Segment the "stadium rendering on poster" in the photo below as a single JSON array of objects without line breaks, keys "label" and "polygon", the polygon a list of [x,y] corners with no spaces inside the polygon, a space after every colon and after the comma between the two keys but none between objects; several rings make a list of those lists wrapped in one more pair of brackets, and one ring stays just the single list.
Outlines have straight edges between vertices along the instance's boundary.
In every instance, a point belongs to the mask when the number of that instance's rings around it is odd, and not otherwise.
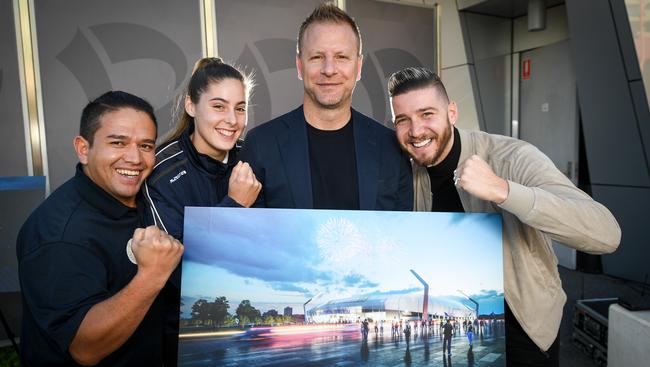
[{"label": "stadium rendering on poster", "polygon": [[179,348],[179,366],[245,365],[252,366],[408,365],[413,366],[435,365],[505,366],[505,343],[501,217],[495,214],[438,213],[220,208],[189,208],[185,212],[185,250],[182,273]]}]

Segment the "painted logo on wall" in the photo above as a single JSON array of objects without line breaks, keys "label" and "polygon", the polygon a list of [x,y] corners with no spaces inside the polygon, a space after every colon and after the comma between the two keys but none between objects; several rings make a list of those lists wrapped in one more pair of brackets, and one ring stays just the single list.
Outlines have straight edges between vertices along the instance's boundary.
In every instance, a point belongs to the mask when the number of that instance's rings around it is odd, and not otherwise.
[{"label": "painted logo on wall", "polygon": [[[111,64],[133,60],[150,59],[162,61],[169,65],[174,72],[174,80],[173,91],[178,89],[189,69],[187,58],[182,50],[174,41],[164,34],[152,28],[136,24],[126,23],[108,23],[91,26],[88,29],[101,45]],[[89,100],[95,98],[105,92],[114,88],[111,79],[96,50],[81,29],[77,29],[76,34],[67,46],[57,55],[57,59],[75,76]],[[172,108],[173,98],[155,112],[160,116],[168,116]]]},{"label": "painted logo on wall", "polygon": [[[365,89],[369,97],[372,110],[372,116],[377,120],[383,122],[387,121],[385,92],[387,78],[394,72],[406,67],[423,65],[416,56],[406,50],[394,48],[385,48],[364,55],[364,63],[360,83]],[[291,69],[295,69],[295,55],[296,41],[291,39],[270,38],[252,42],[253,47],[262,58],[265,66],[269,73]],[[257,84],[254,95],[256,120],[260,123],[272,119],[272,105],[270,93],[271,89],[263,71],[264,69],[251,48],[248,43],[236,61],[238,64],[247,66],[255,70]]]},{"label": "painted logo on wall", "polygon": [[[168,36],[150,27],[129,23],[107,23],[90,26],[87,30],[90,36],[95,37],[102,49],[98,51],[89,40],[86,32],[78,29],[71,41],[56,57],[75,77],[89,100],[113,88],[110,76],[99,55],[104,52],[112,64],[128,61],[148,59],[162,61],[170,66],[174,74],[174,85],[169,87],[176,94],[181,93],[181,84],[186,77],[194,60],[189,60],[181,48]],[[245,44],[243,52],[234,60],[237,64],[255,72],[256,86],[252,103],[255,113],[255,121],[251,121],[251,127],[271,119],[273,103],[270,91],[281,91],[282,86],[271,85],[270,76],[274,72],[295,69],[295,39],[269,38]],[[405,67],[422,65],[418,58],[406,50],[395,48],[384,48],[364,55],[364,64],[360,84],[365,89],[370,101],[371,114],[376,120],[387,123],[386,82],[391,73]],[[156,114],[167,119],[173,107],[174,98],[170,98],[164,105],[156,110]],[[226,60],[229,55],[223,55]]]}]

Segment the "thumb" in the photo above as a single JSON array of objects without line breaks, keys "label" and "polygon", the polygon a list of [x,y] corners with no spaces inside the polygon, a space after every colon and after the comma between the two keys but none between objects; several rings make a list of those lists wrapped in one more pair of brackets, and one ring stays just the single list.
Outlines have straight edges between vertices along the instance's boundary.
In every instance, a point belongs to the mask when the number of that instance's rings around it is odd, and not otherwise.
[{"label": "thumb", "polygon": [[238,175],[240,172],[243,166],[242,161],[240,161],[233,167],[232,174],[230,175],[234,176]]}]

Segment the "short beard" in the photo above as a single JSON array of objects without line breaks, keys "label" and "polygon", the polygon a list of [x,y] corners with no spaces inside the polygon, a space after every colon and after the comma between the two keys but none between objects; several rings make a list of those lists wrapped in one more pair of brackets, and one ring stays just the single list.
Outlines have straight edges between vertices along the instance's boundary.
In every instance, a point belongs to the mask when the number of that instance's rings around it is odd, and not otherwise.
[{"label": "short beard", "polygon": [[438,165],[446,157],[441,157],[446,150],[447,147],[451,140],[453,132],[453,128],[448,118],[447,126],[441,136],[437,135],[431,139],[438,142],[438,149],[432,158],[432,159],[427,162],[417,162],[421,165],[427,167]]}]

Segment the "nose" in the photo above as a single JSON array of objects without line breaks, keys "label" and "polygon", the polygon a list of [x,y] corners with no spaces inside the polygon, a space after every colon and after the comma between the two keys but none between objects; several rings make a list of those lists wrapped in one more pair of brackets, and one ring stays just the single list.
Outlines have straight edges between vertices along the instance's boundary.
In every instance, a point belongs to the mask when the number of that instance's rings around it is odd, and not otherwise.
[{"label": "nose", "polygon": [[411,120],[409,128],[409,133],[411,137],[416,137],[420,136],[423,132],[423,125],[420,120],[416,117]]},{"label": "nose", "polygon": [[224,121],[226,123],[229,125],[235,125],[237,120],[236,119],[235,110],[234,108],[232,109],[228,109],[228,112],[225,114]]},{"label": "nose", "polygon": [[327,76],[331,76],[335,74],[336,74],[336,63],[333,57],[325,57],[322,64],[321,71],[322,74]]},{"label": "nose", "polygon": [[142,154],[141,150],[139,148],[138,144],[134,143],[128,145],[125,152],[124,153],[124,160],[129,163],[135,164],[139,164],[141,162]]}]

